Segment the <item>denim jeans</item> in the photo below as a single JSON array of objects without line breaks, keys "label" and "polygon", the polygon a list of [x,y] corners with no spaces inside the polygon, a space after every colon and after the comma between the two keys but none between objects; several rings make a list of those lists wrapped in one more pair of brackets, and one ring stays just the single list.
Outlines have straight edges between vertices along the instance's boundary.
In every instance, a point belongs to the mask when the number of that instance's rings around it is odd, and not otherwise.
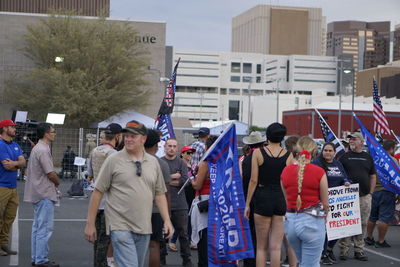
[{"label": "denim jeans", "polygon": [[53,231],[54,219],[54,205],[53,201],[46,199],[37,202],[33,204],[34,210],[34,220],[32,225],[31,248],[31,260],[37,264],[41,264],[49,261],[48,256],[49,249],[48,242],[51,236]]},{"label": "denim jeans", "polygon": [[149,245],[150,238],[150,234],[137,234],[127,230],[112,230],[111,233],[111,238],[114,254],[114,256],[117,266],[122,267],[143,267],[145,263],[145,259],[146,255]]},{"label": "denim jeans", "polygon": [[301,267],[320,267],[320,262],[321,252],[323,248],[326,233],[325,222],[324,218],[320,217],[315,217],[305,213],[286,213],[285,232],[288,240],[295,253]]}]

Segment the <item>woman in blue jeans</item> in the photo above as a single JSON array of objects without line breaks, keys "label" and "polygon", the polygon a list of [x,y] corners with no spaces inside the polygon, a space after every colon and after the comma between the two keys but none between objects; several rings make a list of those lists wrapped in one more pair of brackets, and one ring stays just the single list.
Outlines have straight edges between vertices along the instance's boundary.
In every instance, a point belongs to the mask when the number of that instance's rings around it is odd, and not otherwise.
[{"label": "woman in blue jeans", "polygon": [[326,231],[325,226],[325,216],[328,211],[328,189],[327,178],[324,169],[310,163],[311,155],[315,154],[317,150],[317,146],[311,138],[307,137],[301,137],[297,143],[299,154],[298,162],[286,166],[281,175],[281,183],[283,191],[285,195],[287,209],[285,225],[285,231],[287,238],[295,253],[301,267],[319,267],[320,258],[324,243]]},{"label": "woman in blue jeans", "polygon": [[[335,144],[328,142],[323,145],[321,153],[317,159],[312,162],[314,164],[324,169],[326,173],[328,182],[328,188],[335,187],[343,185],[348,186],[350,185],[350,180],[347,179],[347,175],[341,162],[334,158],[336,153]],[[335,256],[333,252],[333,249],[338,240],[332,240],[328,241],[326,236],[323,250],[321,260],[321,264],[326,265],[331,265],[337,261]]]}]

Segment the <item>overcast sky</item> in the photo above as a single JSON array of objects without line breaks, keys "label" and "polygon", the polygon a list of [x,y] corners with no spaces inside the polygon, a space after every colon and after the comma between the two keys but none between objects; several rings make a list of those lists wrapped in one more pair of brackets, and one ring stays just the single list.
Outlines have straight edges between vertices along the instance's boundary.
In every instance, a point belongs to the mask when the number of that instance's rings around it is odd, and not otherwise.
[{"label": "overcast sky", "polygon": [[334,21],[347,20],[378,21],[386,21],[390,19],[392,30],[396,24],[400,24],[400,0],[278,0],[184,0],[111,0],[111,18],[135,20],[156,21],[166,22],[167,27],[166,36],[166,44],[171,45],[179,49],[192,49],[207,50],[230,51],[231,45],[231,22],[232,18],[253,7],[258,4],[267,4],[287,6],[308,7],[318,7],[323,9],[322,14],[326,17],[327,23]]}]

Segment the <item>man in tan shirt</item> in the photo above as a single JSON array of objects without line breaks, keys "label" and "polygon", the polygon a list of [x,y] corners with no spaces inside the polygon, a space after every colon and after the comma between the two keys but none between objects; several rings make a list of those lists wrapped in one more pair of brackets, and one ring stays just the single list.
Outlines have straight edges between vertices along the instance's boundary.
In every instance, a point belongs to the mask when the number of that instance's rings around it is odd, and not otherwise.
[{"label": "man in tan shirt", "polygon": [[106,201],[105,212],[107,232],[110,232],[116,262],[119,267],[144,266],[145,256],[147,252],[152,231],[151,223],[152,205],[154,200],[164,221],[164,231],[168,238],[172,236],[173,230],[168,211],[166,195],[166,188],[162,172],[157,159],[146,153],[144,149],[147,133],[146,126],[136,121],[130,121],[123,130],[125,147],[124,149],[108,157],[103,164],[95,183],[95,187],[89,205],[85,234],[85,239],[92,243],[96,238],[95,219],[102,195],[106,193]]}]

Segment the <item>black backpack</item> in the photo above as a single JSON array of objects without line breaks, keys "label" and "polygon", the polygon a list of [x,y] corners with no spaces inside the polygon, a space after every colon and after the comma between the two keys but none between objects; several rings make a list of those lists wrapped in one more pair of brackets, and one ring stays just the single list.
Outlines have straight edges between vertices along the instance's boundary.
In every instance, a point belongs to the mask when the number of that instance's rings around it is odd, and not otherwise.
[{"label": "black backpack", "polygon": [[78,179],[74,181],[71,186],[67,193],[71,196],[84,196],[83,184],[81,179]]}]

